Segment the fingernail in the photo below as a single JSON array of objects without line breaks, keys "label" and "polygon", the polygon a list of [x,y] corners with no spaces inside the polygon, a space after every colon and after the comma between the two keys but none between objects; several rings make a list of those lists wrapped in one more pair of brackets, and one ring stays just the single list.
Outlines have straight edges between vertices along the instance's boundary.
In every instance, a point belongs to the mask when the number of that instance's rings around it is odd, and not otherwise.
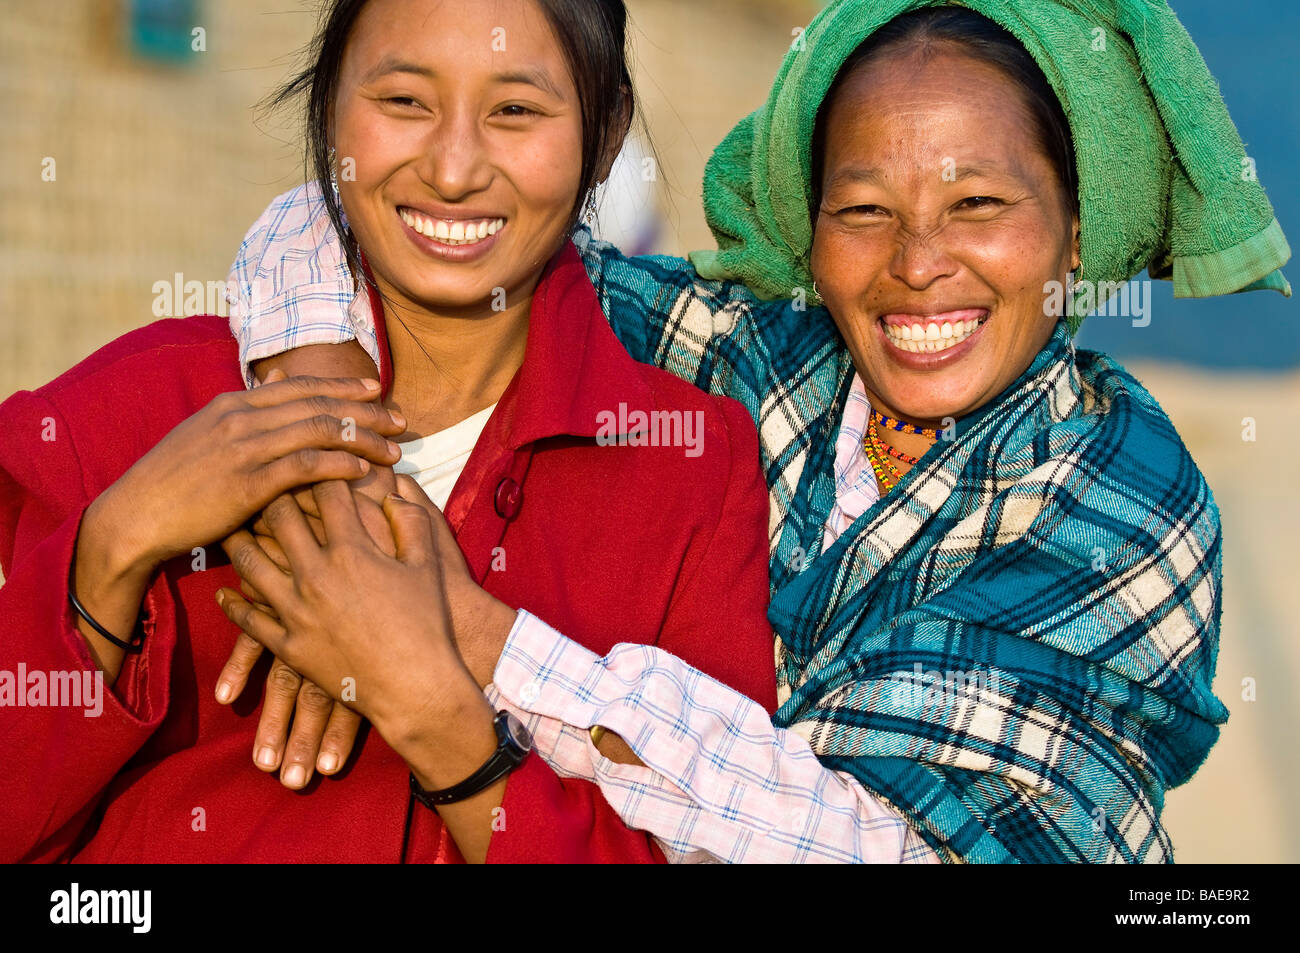
[{"label": "fingernail", "polygon": [[403,503],[407,501],[399,494],[395,492],[389,492],[387,499],[394,502]]},{"label": "fingernail", "polygon": [[395,443],[391,441],[387,441],[387,446],[389,453],[400,456],[402,452],[399,446]]},{"label": "fingernail", "polygon": [[379,381],[372,379],[364,379],[362,383],[365,388],[369,391],[378,391],[381,389],[381,385]]},{"label": "fingernail", "polygon": [[276,754],[274,749],[269,746],[262,746],[257,753],[257,761],[259,765],[268,768],[273,768],[276,763]]},{"label": "fingernail", "polygon": [[226,596],[224,590],[219,590],[216,594],[216,600],[219,606],[224,607],[224,603]]},{"label": "fingernail", "polygon": [[322,752],[318,760],[318,768],[321,773],[329,773],[334,771],[338,765],[338,756],[332,752]]},{"label": "fingernail", "polygon": [[296,788],[303,786],[306,782],[306,771],[301,765],[295,764],[289,767],[284,777],[284,782],[287,786]]},{"label": "fingernail", "polygon": [[394,411],[390,411],[390,416],[395,426],[401,427],[405,429],[407,425],[407,420],[401,413]]},{"label": "fingernail", "polygon": [[221,682],[216,689],[216,695],[217,701],[221,704],[225,704],[230,701],[233,692],[233,688],[229,683]]}]

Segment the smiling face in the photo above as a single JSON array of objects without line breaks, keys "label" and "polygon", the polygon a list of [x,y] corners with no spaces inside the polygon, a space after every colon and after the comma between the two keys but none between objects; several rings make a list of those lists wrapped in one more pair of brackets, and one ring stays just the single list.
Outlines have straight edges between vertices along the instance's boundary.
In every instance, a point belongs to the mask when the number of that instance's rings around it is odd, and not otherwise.
[{"label": "smiling face", "polygon": [[[564,241],[580,187],[582,147],[580,102],[566,59],[543,11],[531,0],[371,0],[355,22],[341,64],[335,105],[333,144],[343,171],[338,185],[349,223],[383,293],[401,304],[442,313],[489,311],[497,288],[512,302],[531,294],[542,269]],[[351,158],[356,180],[348,178]]]},{"label": "smiling face", "polygon": [[939,43],[923,57],[914,51],[877,57],[845,78],[826,107],[821,206],[816,220],[812,264],[819,291],[847,343],[874,407],[887,414],[926,426],[962,416],[989,402],[1024,372],[1050,336],[1058,318],[1044,313],[1044,283],[1064,280],[1077,261],[1077,224],[1056,172],[1036,136],[1027,107],[1015,83],[995,67],[971,58],[951,43]]}]

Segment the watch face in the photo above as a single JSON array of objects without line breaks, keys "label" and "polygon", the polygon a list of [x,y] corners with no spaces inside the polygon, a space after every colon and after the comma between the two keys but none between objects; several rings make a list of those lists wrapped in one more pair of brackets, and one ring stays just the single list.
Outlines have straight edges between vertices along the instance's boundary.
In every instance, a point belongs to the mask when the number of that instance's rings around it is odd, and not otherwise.
[{"label": "watch face", "polygon": [[525,726],[513,714],[507,714],[506,723],[507,732],[513,744],[523,751],[531,750],[532,745],[532,738]]}]

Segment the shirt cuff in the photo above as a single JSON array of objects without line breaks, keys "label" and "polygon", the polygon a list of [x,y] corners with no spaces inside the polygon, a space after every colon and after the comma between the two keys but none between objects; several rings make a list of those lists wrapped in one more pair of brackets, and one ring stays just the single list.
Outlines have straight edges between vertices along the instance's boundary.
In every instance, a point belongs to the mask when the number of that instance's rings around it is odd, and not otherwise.
[{"label": "shirt cuff", "polygon": [[[495,668],[493,683],[506,699],[532,712],[557,716],[567,708],[565,695],[555,691],[548,691],[548,677],[565,676],[565,680],[587,681],[599,666],[600,657],[574,642],[525,610],[519,610]],[[568,722],[588,729],[591,723]]]},{"label": "shirt cuff", "polygon": [[[522,709],[585,730],[597,724],[621,735],[630,743],[648,724],[637,708],[643,701],[643,686],[636,684],[639,675],[652,664],[654,647],[626,644],[618,646],[603,659],[524,610],[520,610],[494,671],[494,685],[506,701]],[[616,662],[623,674],[610,670]],[[629,658],[644,652],[645,658]]]},{"label": "shirt cuff", "polygon": [[[636,709],[641,697],[640,687],[609,670],[605,660],[524,610],[520,610],[498,661],[490,697],[507,706],[527,724],[537,724],[540,733],[535,735],[540,753],[560,771],[592,780],[613,779],[626,782],[664,780],[647,766],[618,764],[603,757],[590,739],[589,729],[598,724],[628,740],[644,736],[653,727]],[[644,667],[634,665],[623,670],[634,677]],[[643,647],[624,645],[615,651],[628,651]]]},{"label": "shirt cuff", "polygon": [[352,314],[352,293],[336,284],[326,283],[297,285],[270,299],[241,302],[238,317],[232,320],[232,329],[239,346],[241,367],[245,375],[245,383],[250,389],[257,385],[251,366],[258,361],[307,345],[339,344],[357,340],[379,367],[377,342],[372,325],[359,328]]}]

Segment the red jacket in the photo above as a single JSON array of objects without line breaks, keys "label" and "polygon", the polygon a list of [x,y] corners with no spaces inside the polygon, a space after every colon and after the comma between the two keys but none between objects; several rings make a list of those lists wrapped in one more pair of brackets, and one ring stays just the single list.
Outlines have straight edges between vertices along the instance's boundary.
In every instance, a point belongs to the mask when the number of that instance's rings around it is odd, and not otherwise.
[{"label": "red jacket", "polygon": [[[772,709],[775,690],[767,609],[767,500],[754,425],[741,405],[705,394],[664,372],[633,362],[610,331],[577,255],[568,247],[548,268],[535,296],[524,364],[492,415],[445,510],[473,572],[484,588],[513,607],[523,607],[601,655],[620,642],[658,644]],[[344,773],[294,793],[253,766],[251,753],[260,701],[254,688],[232,708],[216,704],[213,689],[236,633],[213,600],[217,588],[238,583],[218,544],[207,546],[207,571],[194,571],[189,556],[166,563],[146,593],[146,650],[128,659],[98,718],[71,707],[0,707],[0,860],[345,862],[458,861],[460,857],[436,815],[410,799],[407,766],[373,729],[366,730]],[[222,392],[243,389],[235,345],[222,317],[161,321],[113,342],[49,385],[0,404],[0,620],[0,673],[95,671],[64,595],[83,509],[167,433]],[[504,799],[506,829],[493,835],[489,861],[661,861],[649,835],[627,829],[591,783],[559,778],[535,753],[510,777]],[[679,447],[597,446],[600,413],[638,410],[704,412],[703,455],[692,457]],[[506,554],[505,571],[491,571],[494,549]]]}]

